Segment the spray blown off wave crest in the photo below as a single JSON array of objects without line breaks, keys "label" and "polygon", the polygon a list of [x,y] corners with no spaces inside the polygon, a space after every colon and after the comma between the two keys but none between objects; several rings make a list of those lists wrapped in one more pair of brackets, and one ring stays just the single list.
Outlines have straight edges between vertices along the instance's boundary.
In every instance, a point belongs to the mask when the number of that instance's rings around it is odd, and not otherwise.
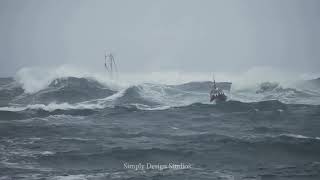
[{"label": "spray blown off wave crest", "polygon": [[[10,78],[2,79],[0,83],[1,105],[5,110],[37,109],[51,110],[60,109],[90,109],[120,106],[135,106],[141,109],[164,109],[172,107],[186,106],[195,103],[208,103],[208,94],[211,85],[211,81],[192,81],[185,83],[188,79],[176,74],[168,74],[174,76],[177,81],[171,84],[162,83],[148,82],[147,80],[135,81],[129,81],[120,80],[116,82],[108,79],[98,74],[88,73],[67,67],[63,66],[54,70],[36,70],[33,68],[25,68],[18,72],[15,79]],[[288,84],[284,85],[276,82],[268,82],[258,83],[254,86],[250,85],[244,87],[238,86],[238,82],[221,82],[217,84],[221,89],[225,90],[230,100],[249,102],[276,100],[286,103],[319,104],[320,100],[318,81],[302,81],[288,88]],[[156,76],[164,78],[156,73],[151,74],[153,81],[157,80]],[[301,85],[303,82],[309,85]],[[200,79],[206,76],[199,76]],[[248,73],[252,75],[252,71]]]}]

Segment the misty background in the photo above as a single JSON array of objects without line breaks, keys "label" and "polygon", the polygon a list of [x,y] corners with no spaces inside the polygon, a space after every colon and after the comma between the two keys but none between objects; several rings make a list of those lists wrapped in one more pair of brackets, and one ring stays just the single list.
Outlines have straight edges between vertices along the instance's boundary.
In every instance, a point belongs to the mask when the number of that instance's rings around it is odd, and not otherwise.
[{"label": "misty background", "polygon": [[194,1],[176,0],[161,0],[156,1],[142,0],[109,0],[0,0],[0,76],[13,76],[20,69],[24,67],[57,67],[66,64],[87,69],[91,71],[103,71],[104,55],[105,50],[113,52],[121,72],[151,72],[172,71],[195,72],[242,72],[257,67],[268,67],[290,72],[309,73],[318,73],[320,65],[320,1],[314,0],[272,0],[266,1],[244,0],[223,0],[219,1],[207,0]]}]

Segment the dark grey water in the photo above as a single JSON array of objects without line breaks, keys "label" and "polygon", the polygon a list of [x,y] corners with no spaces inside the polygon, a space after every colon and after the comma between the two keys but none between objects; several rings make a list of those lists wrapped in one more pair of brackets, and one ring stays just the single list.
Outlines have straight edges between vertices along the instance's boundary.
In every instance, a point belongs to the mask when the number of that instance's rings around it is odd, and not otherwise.
[{"label": "dark grey water", "polygon": [[[264,180],[291,179],[320,179],[320,106],[310,100],[318,98],[317,91],[310,93],[303,91],[280,88],[265,92],[261,101],[248,103],[233,100],[220,104],[204,104],[207,100],[207,89],[199,88],[199,83],[177,86],[146,84],[129,87],[118,92],[105,87],[95,81],[69,78],[51,83],[47,88],[33,94],[25,94],[20,86],[11,81],[1,84],[0,133],[0,179],[191,179],[260,179]],[[147,164],[158,165],[181,164],[190,165],[185,169],[178,168],[148,169]],[[309,101],[314,103],[306,104],[286,103],[269,99],[270,94],[292,101]],[[143,169],[126,168],[125,165],[146,165]],[[243,91],[238,94],[231,92],[229,96],[235,97],[243,95]]]}]

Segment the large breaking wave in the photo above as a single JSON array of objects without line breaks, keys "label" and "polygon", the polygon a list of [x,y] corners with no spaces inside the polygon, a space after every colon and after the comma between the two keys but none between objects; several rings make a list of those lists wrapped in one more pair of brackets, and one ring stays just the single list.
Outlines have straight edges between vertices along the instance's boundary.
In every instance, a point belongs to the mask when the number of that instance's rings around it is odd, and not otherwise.
[{"label": "large breaking wave", "polygon": [[[91,78],[83,78],[67,77],[55,79],[45,88],[33,93],[26,93],[19,84],[12,79],[10,80],[6,79],[7,83],[3,83],[0,90],[2,95],[6,95],[7,104],[0,108],[1,119],[5,120],[16,119],[25,119],[37,117],[46,117],[52,115],[64,115],[85,116],[93,114],[100,111],[107,112],[112,110],[113,113],[128,111],[151,110],[161,110],[173,108],[177,110],[195,112],[195,111],[212,112],[248,112],[253,114],[268,111],[278,114],[290,107],[286,102],[291,101],[297,104],[302,101],[311,102],[320,96],[316,92],[312,91],[308,92],[291,88],[283,88],[278,84],[268,83],[264,83],[259,86],[256,91],[250,90],[247,91],[243,90],[232,90],[231,83],[221,82],[217,84],[220,88],[224,89],[227,94],[230,98],[226,103],[216,105],[208,103],[208,92],[211,82],[207,81],[203,82],[193,82],[176,85],[172,85],[145,83],[130,86],[119,89],[111,88]],[[251,97],[247,99],[242,99],[246,96]]]},{"label": "large breaking wave", "polygon": [[[52,80],[46,87],[35,92],[31,93],[23,89],[23,85],[11,78],[5,78],[1,79],[0,93],[1,103],[0,111],[20,111],[28,109],[41,109],[47,111],[53,111],[59,109],[100,109],[108,107],[121,106],[134,106],[140,109],[164,109],[174,107],[187,106],[196,103],[208,104],[208,93],[210,89],[210,81],[184,83],[185,84],[172,85],[148,83],[144,83],[124,86],[113,87],[100,82],[92,78],[63,77]],[[257,85],[255,88],[247,89],[245,88],[236,90],[231,88],[231,83],[225,82],[220,82],[218,86],[225,90],[230,100],[245,102],[255,102],[273,100],[277,100],[284,103],[295,104],[319,104],[320,100],[320,96],[319,89],[303,89],[298,86],[295,88],[284,88],[278,83],[265,82]],[[315,86],[317,82],[312,84]]]},{"label": "large breaking wave", "polygon": [[[169,74],[169,76],[179,80],[172,83],[163,80],[163,75],[155,74],[151,74],[153,81],[145,81],[142,77],[132,77],[141,81],[129,81],[119,80],[115,81],[99,75],[77,70],[63,66],[54,70],[43,70],[28,68],[24,68],[17,73],[16,77],[12,78],[0,78],[0,111],[11,111],[42,110],[50,112],[57,110],[102,109],[116,107],[132,107],[144,110],[152,110],[167,109],[173,107],[178,107],[191,106],[195,104],[209,104],[208,94],[212,82],[198,80],[192,75],[187,80],[174,73]],[[256,81],[255,84],[243,83],[239,83],[236,78],[233,82],[218,82],[218,87],[222,88],[226,92],[229,101],[237,101],[249,103],[255,102],[275,100],[288,104],[319,104],[320,100],[320,79],[316,79],[307,81],[301,81],[289,84],[285,84],[283,80],[275,81]],[[247,81],[252,80],[257,70],[243,75],[243,78],[249,78]],[[161,77],[155,80],[153,76]],[[164,79],[170,79],[166,75]],[[207,79],[204,76],[199,79]],[[221,79],[227,79],[220,75]],[[247,82],[244,79],[240,82]]]}]

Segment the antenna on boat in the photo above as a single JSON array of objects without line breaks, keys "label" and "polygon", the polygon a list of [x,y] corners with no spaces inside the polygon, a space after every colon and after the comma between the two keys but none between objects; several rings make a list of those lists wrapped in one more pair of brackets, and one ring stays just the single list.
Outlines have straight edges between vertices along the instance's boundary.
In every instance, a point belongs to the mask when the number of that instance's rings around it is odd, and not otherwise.
[{"label": "antenna on boat", "polygon": [[216,87],[215,76],[213,72],[212,77],[212,82],[214,83],[211,84],[211,88],[216,89]]},{"label": "antenna on boat", "polygon": [[118,71],[116,63],[114,57],[112,53],[108,53],[106,50],[105,55],[105,68],[108,74],[111,79],[118,78]]}]

